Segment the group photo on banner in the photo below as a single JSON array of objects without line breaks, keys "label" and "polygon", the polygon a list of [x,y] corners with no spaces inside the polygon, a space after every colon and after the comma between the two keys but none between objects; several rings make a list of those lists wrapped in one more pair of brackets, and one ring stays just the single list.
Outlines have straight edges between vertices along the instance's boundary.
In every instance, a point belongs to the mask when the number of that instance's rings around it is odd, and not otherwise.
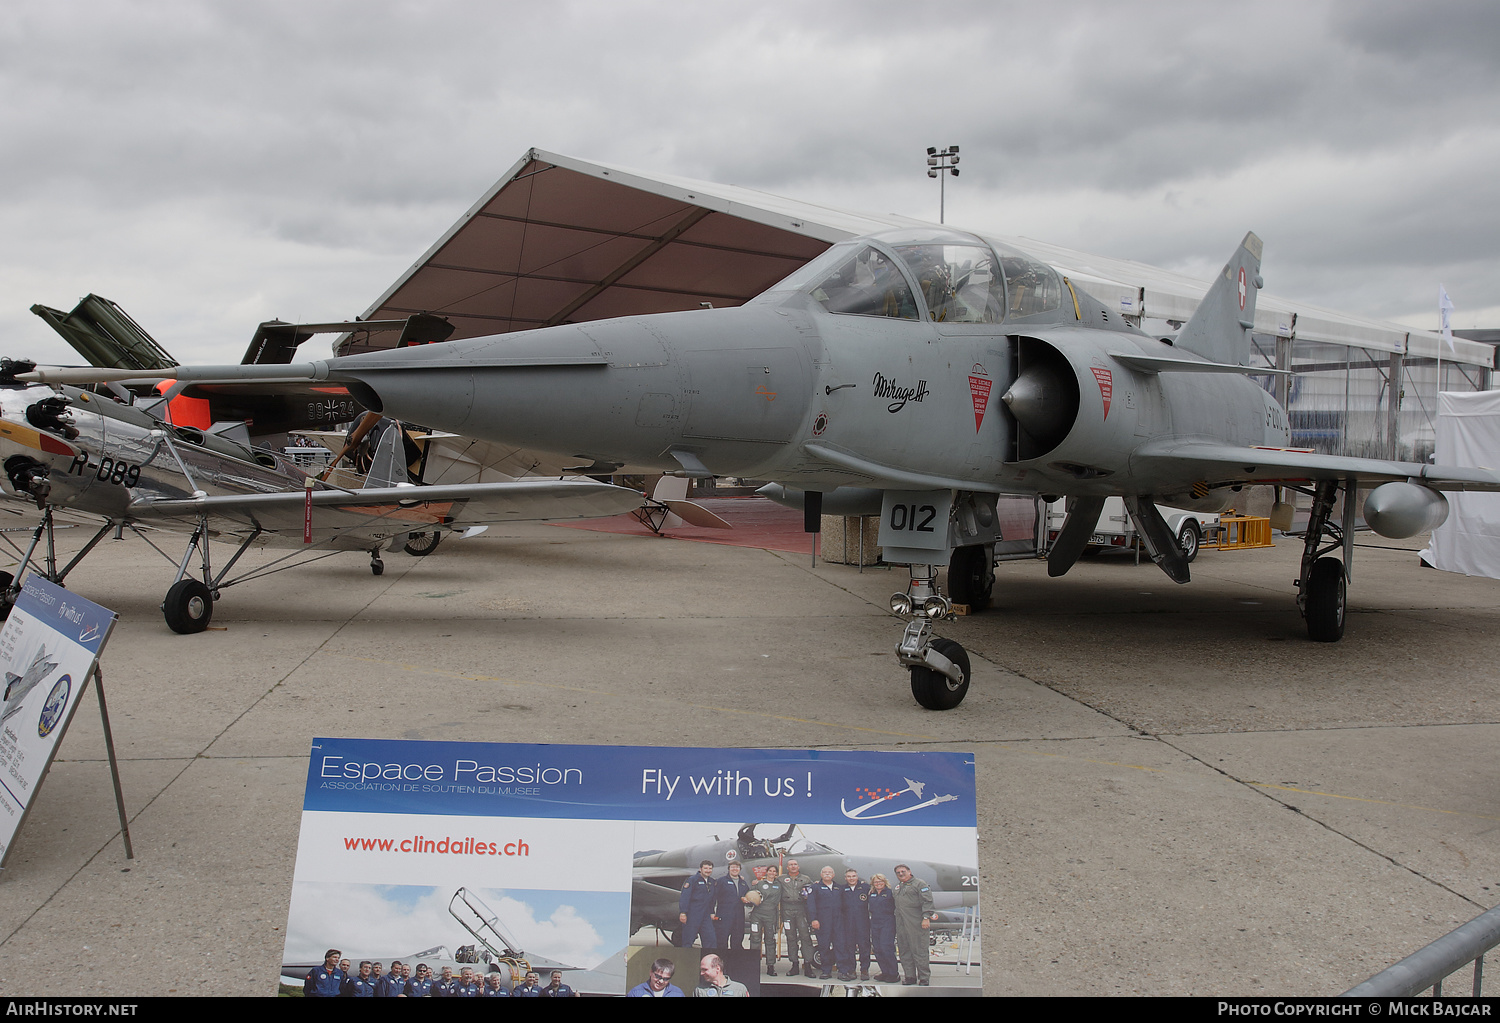
[{"label": "group photo on banner", "polygon": [[312,997],[700,997],[844,995],[978,995],[982,992],[974,766],[969,754],[540,745],[318,738],[310,760],[282,971],[282,992]]}]

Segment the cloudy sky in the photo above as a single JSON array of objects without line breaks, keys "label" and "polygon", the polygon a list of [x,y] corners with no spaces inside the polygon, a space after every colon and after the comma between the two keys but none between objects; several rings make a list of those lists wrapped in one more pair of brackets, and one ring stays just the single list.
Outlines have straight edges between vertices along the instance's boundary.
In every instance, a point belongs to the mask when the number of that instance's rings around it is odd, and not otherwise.
[{"label": "cloudy sky", "polygon": [[[403,956],[444,943],[452,951],[475,940],[447,910],[455,891],[430,887],[298,882],[294,886],[283,962],[320,962],[327,947],[338,947],[351,958]],[[571,965],[591,968],[626,944],[629,907],[626,893],[510,891],[477,889],[476,893],[496,915],[511,938],[528,951]]]},{"label": "cloudy sky", "polygon": [[962,176],[948,181],[948,222],[1208,275],[1249,228],[1265,238],[1267,289],[1290,298],[1434,329],[1439,282],[1456,302],[1456,326],[1499,326],[1500,4],[1438,0],[1263,4],[922,2],[918,0],[599,2],[89,2],[9,0],[0,34],[0,353],[76,363],[77,358],[28,308],[34,302],[67,309],[90,290],[116,300],[182,361],[237,361],[259,320],[339,320],[359,313],[530,146],[650,171],[732,183],[851,208],[937,219],[937,184],[925,176],[924,147],[960,144]]}]

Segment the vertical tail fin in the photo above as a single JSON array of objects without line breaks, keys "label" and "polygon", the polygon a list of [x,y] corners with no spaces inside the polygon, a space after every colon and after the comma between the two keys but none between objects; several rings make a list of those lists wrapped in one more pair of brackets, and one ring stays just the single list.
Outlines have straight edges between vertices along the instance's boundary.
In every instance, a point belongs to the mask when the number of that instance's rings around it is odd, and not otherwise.
[{"label": "vertical tail fin", "polygon": [[405,462],[402,441],[402,429],[399,422],[392,421],[379,438],[364,488],[386,488],[409,482]]},{"label": "vertical tail fin", "polygon": [[1202,356],[1210,361],[1236,365],[1248,365],[1250,350],[1249,330],[1253,324],[1256,294],[1262,283],[1260,271],[1263,243],[1253,232],[1247,234],[1221,273],[1215,280],[1193,316],[1177,335],[1175,346]]}]

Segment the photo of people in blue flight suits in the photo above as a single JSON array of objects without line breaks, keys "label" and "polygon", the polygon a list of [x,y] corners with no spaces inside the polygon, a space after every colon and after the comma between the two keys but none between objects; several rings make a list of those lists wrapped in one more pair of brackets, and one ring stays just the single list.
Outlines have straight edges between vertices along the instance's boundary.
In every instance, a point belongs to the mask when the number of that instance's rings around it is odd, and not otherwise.
[{"label": "photo of people in blue flight suits", "polygon": [[[651,821],[637,826],[633,883],[631,907],[631,946],[723,956],[729,976],[750,986],[752,993],[775,995],[784,987],[868,986],[872,994],[881,986],[959,988],[980,992],[977,869],[902,855],[913,847],[960,855],[974,843],[962,829],[779,825],[671,824]],[[754,984],[740,965],[745,955],[753,957]],[[690,955],[678,964],[679,975],[697,966]],[[841,851],[830,839],[856,851]]]}]

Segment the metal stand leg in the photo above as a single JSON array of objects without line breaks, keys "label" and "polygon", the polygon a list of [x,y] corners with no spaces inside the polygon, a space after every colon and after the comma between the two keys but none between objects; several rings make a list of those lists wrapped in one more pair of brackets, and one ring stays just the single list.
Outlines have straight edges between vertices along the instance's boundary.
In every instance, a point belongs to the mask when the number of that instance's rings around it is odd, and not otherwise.
[{"label": "metal stand leg", "polygon": [[102,671],[96,662],[92,676],[100,708],[102,725],[124,846],[127,859],[133,859],[133,851],[117,761],[102,680]]}]

